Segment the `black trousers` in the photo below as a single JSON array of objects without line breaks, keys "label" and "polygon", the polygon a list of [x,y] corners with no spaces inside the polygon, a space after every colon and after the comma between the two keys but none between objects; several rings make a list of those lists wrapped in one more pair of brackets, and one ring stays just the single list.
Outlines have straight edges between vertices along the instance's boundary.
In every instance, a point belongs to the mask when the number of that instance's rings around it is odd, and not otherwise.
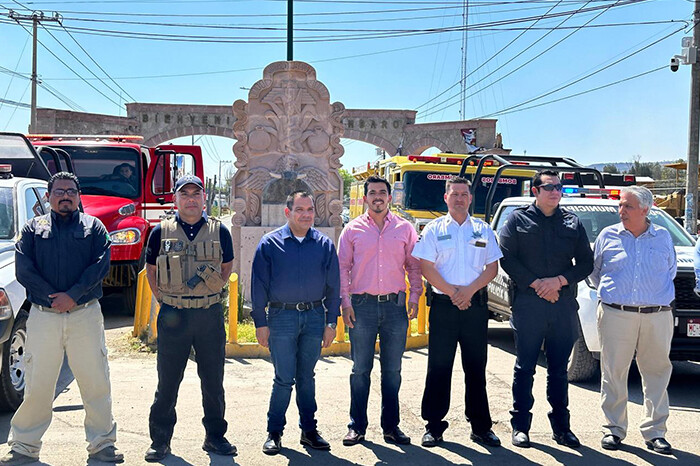
[{"label": "black trousers", "polygon": [[548,414],[553,433],[564,433],[570,429],[570,414],[568,408],[568,387],[567,370],[568,362],[573,346],[579,335],[577,310],[578,306],[574,297],[570,295],[562,295],[556,303],[550,303],[532,294],[517,293],[513,303],[511,323],[514,333],[516,352],[513,387],[513,408],[511,412],[511,424],[514,430],[529,432],[532,420],[531,410],[534,403],[532,389],[537,362],[543,345],[547,362],[547,380],[546,397],[552,409]]},{"label": "black trousers", "polygon": [[492,428],[492,422],[489,410],[486,388],[486,379],[488,311],[485,304],[474,304],[466,310],[460,310],[445,296],[434,294],[429,317],[429,351],[426,384],[422,402],[422,417],[427,423],[426,428],[436,435],[441,435],[448,426],[447,422],[443,420],[449,410],[452,374],[457,344],[460,345],[462,364],[465,375],[465,413],[474,433],[483,434]]},{"label": "black trousers", "polygon": [[150,412],[149,427],[152,443],[160,445],[170,443],[177,418],[175,409],[179,388],[190,353],[194,347],[198,373],[201,383],[202,399],[204,411],[203,424],[208,438],[221,439],[227,431],[227,423],[224,418],[225,406],[223,383],[225,352],[225,335],[222,308],[218,303],[205,309],[176,309],[166,304],[162,304],[157,323],[158,334],[157,353],[158,386]]}]

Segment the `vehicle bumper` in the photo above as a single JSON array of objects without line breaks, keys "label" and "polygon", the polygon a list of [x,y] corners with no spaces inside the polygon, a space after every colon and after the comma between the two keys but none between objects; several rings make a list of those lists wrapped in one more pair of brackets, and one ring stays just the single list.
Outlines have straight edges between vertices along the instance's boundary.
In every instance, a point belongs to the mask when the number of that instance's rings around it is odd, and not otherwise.
[{"label": "vehicle bumper", "polygon": [[125,287],[129,287],[135,284],[138,278],[138,274],[139,270],[137,270],[139,261],[136,260],[132,261],[127,261],[111,262],[108,274],[103,281],[103,287],[116,287],[120,288]]}]

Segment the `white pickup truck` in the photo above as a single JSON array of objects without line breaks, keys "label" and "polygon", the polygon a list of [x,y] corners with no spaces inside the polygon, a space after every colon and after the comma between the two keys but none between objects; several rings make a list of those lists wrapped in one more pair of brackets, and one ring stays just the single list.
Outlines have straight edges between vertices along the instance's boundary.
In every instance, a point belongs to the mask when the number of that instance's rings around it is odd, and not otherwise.
[{"label": "white pickup truck", "polygon": [[47,213],[51,210],[46,196],[49,171],[23,135],[10,133],[0,133],[0,359],[1,363],[0,376],[0,410],[13,411],[17,409],[23,398],[25,384],[25,358],[26,324],[30,304],[26,299],[26,291],[17,281],[15,274],[15,243],[21,230],[28,219]]},{"label": "white pickup truck", "polygon": [[[674,324],[674,332],[670,355],[672,360],[700,361],[700,299],[693,293],[695,281],[693,263],[694,239],[671,217],[659,208],[652,207],[649,217],[651,221],[667,229],[670,233],[674,243],[677,255],[677,274],[674,281],[676,298],[673,304]],[[584,381],[594,376],[599,367],[600,345],[596,322],[598,299],[597,292],[589,281],[579,282],[577,290],[578,312],[581,329],[581,334],[573,349],[569,362],[569,381]],[[581,219],[589,239],[592,245],[603,228],[619,222],[619,217],[617,212],[618,200],[597,198],[571,198],[563,197],[560,206],[576,214]],[[512,283],[500,266],[498,275],[488,286],[488,305],[494,319],[504,321],[510,319],[511,309]],[[508,216],[515,208],[531,204],[535,200],[531,197],[515,197],[506,199],[499,204],[491,224],[497,235],[505,224]]]}]

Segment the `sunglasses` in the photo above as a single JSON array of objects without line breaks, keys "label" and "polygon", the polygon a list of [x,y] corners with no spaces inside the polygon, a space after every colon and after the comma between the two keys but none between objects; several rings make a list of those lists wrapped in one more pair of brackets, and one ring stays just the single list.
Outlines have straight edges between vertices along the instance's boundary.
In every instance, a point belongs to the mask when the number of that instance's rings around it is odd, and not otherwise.
[{"label": "sunglasses", "polygon": [[539,186],[538,189],[542,189],[548,192],[551,192],[555,190],[561,192],[564,186],[560,183],[556,184],[544,184]]}]

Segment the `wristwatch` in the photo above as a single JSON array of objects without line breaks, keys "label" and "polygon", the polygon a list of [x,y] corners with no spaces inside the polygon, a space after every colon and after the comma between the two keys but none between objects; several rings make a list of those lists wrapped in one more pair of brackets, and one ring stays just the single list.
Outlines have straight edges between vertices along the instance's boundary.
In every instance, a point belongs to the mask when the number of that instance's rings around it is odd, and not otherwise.
[{"label": "wristwatch", "polygon": [[332,329],[335,330],[337,326],[337,323],[327,323],[326,326],[327,327]]}]

